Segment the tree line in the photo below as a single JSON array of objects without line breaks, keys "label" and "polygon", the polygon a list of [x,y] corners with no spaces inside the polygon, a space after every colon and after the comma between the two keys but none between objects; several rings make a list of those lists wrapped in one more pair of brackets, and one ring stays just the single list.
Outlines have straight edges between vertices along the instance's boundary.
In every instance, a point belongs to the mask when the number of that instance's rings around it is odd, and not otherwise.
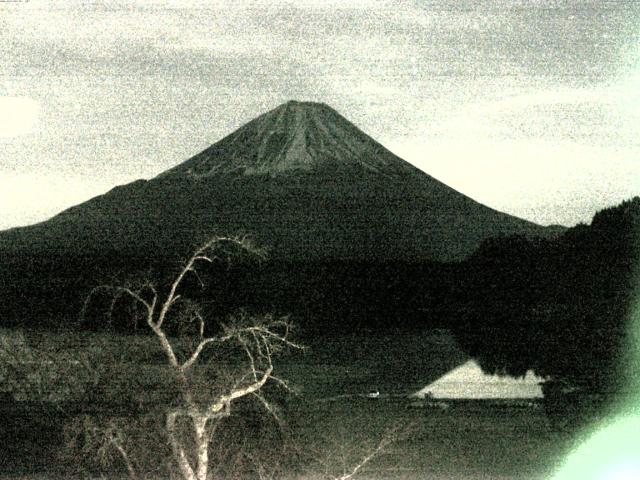
[{"label": "tree line", "polygon": [[487,240],[472,256],[460,265],[461,273],[454,294],[456,320],[451,326],[462,347],[479,360],[484,371],[521,377],[528,369],[549,379],[546,395],[553,394],[552,388],[562,385],[565,391],[571,390],[613,398],[624,391],[633,376],[638,374],[630,357],[635,347],[629,343],[635,296],[638,292],[640,249],[640,196],[597,212],[590,225],[579,224],[553,240],[530,240],[520,237]]}]

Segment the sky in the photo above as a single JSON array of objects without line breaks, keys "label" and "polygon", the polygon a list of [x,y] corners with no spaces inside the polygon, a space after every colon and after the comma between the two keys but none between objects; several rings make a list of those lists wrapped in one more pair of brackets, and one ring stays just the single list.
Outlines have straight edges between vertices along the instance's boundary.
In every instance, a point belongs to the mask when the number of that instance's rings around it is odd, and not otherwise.
[{"label": "sky", "polygon": [[633,0],[554,1],[546,0],[362,0],[351,2],[334,0],[98,1],[0,1],[0,229],[35,223],[123,183],[153,176],[189,158],[258,115],[290,99],[326,102],[393,152],[452,187],[489,206],[544,225],[587,223],[597,210],[640,194],[640,2]]}]

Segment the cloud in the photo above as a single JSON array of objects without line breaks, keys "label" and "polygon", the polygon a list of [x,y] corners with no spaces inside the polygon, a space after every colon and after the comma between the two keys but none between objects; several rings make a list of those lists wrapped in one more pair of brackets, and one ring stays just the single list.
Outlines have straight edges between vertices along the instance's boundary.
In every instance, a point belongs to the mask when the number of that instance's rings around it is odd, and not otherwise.
[{"label": "cloud", "polygon": [[[454,161],[465,145],[479,145],[482,155],[514,155],[522,170],[487,160],[504,171],[499,175],[510,185],[523,184],[527,194],[536,194],[518,173],[535,167],[537,156],[520,154],[506,144],[511,141],[541,156],[551,148],[554,158],[597,151],[604,158],[622,156],[615,148],[640,150],[640,102],[637,75],[640,71],[637,22],[640,2],[564,2],[512,0],[347,1],[329,0],[218,0],[97,1],[73,0],[66,2],[26,2],[7,7],[0,42],[5,95],[37,99],[46,113],[46,125],[32,125],[33,133],[4,141],[3,168],[15,171],[66,175],[69,171],[89,178],[108,177],[114,184],[140,177],[149,177],[185,159],[262,112],[292,98],[325,101],[386,146],[397,138],[442,160],[424,168],[439,174],[447,161],[464,171],[466,165]],[[457,188],[490,193],[493,188],[485,177],[456,184]],[[498,191],[490,196],[500,202],[522,202],[514,192],[501,197]],[[417,155],[406,158],[423,166],[423,158]],[[15,115],[3,128],[16,128]],[[596,162],[589,168],[597,185]],[[621,85],[621,68],[630,80]],[[609,167],[600,161],[604,177]],[[549,196],[546,203],[562,203]],[[610,182],[611,191],[621,190]]]},{"label": "cloud", "polygon": [[39,103],[30,98],[24,97],[10,97],[4,96],[0,98],[0,137],[13,137],[23,135],[32,131],[38,121],[39,109]]},{"label": "cloud", "polygon": [[589,87],[532,89],[487,95],[481,100],[464,104],[433,128],[434,135],[452,138],[463,136],[497,140],[520,139],[542,139],[546,141],[571,141],[586,145],[620,148],[640,147],[640,95],[637,89],[637,82],[622,81],[614,84]]},{"label": "cloud", "polygon": [[21,226],[43,221],[65,209],[80,203],[90,197],[103,193],[109,189],[109,182],[101,180],[93,181],[70,175],[63,177],[48,175],[21,174],[0,171],[0,183],[2,187],[0,191],[0,230],[20,225]]},{"label": "cloud", "polygon": [[503,140],[499,141],[474,138],[466,138],[464,142],[439,141],[432,139],[421,142],[398,140],[387,144],[395,153],[448,185],[480,202],[502,211],[526,218],[541,224],[559,223],[569,226],[579,221],[589,222],[596,210],[614,204],[638,194],[637,181],[640,176],[640,163],[636,159],[636,149],[616,149],[585,145],[569,141],[548,141],[537,139]]}]

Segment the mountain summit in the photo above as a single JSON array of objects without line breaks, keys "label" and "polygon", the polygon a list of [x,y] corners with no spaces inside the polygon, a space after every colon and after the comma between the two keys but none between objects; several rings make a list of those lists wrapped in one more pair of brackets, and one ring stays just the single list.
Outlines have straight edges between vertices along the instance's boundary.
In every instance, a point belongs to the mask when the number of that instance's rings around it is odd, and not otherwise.
[{"label": "mountain summit", "polygon": [[274,176],[293,173],[314,172],[354,173],[360,170],[391,176],[419,173],[416,168],[393,154],[330,107],[322,103],[289,101],[258,117],[187,161],[163,173],[158,177],[206,177],[223,174],[266,175]]}]

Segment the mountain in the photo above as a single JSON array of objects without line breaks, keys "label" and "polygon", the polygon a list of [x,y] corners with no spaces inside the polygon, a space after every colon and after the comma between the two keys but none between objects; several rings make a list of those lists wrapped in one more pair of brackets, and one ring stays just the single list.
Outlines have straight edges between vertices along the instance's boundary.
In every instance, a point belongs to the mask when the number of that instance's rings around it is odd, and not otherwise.
[{"label": "mountain", "polygon": [[399,158],[367,135],[326,104],[290,101],[258,117],[190,159],[150,180],[138,180],[71,208],[43,223],[0,233],[0,249],[20,257],[27,255],[68,256],[83,252],[92,257],[106,251],[132,256],[172,255],[181,252],[213,233],[245,232],[270,249],[272,258],[307,261],[311,260],[406,261],[410,262],[459,260],[467,256],[486,238],[514,234],[528,236],[550,236],[559,232],[557,228],[546,228],[486,207],[454,190]]},{"label": "mountain", "polygon": [[558,228],[543,227],[486,207],[456,191],[396,156],[325,104],[288,102],[256,118],[194,157],[149,180],[138,180],[64,211],[44,223],[0,232],[0,322],[50,322],[62,318],[76,318],[89,289],[98,283],[110,282],[136,271],[152,271],[163,282],[193,248],[214,234],[247,234],[268,250],[269,261],[259,267],[237,265],[233,271],[217,272],[216,315],[224,315],[241,306],[293,314],[304,323],[324,330],[329,325],[376,328],[381,325],[421,325],[424,320],[444,326],[451,315],[444,300],[456,282],[449,262],[464,259],[488,238],[517,234],[527,238],[556,235]]}]

